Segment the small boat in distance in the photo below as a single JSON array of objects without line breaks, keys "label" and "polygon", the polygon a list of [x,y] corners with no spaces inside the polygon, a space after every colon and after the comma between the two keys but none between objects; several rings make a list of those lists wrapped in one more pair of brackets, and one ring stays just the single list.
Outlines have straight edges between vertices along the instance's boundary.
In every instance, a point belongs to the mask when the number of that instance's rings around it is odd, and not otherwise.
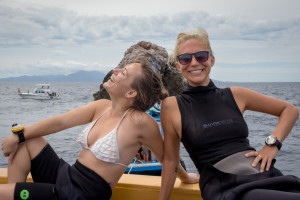
[{"label": "small boat in distance", "polygon": [[37,84],[36,87],[32,93],[28,90],[27,92],[21,92],[20,88],[18,88],[18,95],[23,98],[25,99],[29,99],[44,100],[58,99],[61,97],[51,90],[50,89],[50,84]]}]

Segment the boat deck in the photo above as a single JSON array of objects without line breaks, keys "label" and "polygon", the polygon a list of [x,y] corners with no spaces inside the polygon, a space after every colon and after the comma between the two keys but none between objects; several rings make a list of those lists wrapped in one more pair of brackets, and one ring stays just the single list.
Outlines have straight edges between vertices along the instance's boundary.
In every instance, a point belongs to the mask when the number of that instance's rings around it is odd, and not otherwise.
[{"label": "boat deck", "polygon": [[[119,181],[113,192],[111,200],[138,200],[142,199],[145,200],[149,200],[158,199],[160,190],[161,182],[161,176],[132,175],[124,174]],[[199,188],[199,184],[183,184],[177,177],[174,187],[172,195],[170,200],[200,200],[202,199]],[[7,183],[7,168],[0,168],[0,184],[4,184]],[[33,182],[30,174],[27,179],[28,182]]]}]

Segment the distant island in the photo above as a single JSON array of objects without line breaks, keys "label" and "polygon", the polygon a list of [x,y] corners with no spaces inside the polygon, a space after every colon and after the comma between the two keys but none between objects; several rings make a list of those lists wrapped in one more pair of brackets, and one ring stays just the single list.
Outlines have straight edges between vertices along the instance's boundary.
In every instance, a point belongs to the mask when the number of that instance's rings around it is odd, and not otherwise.
[{"label": "distant island", "polygon": [[26,76],[12,77],[4,78],[0,79],[0,82],[95,82],[102,83],[104,78],[106,74],[103,73],[99,71],[88,71],[80,70],[80,71],[66,75],[48,75],[34,76],[30,76],[24,75]]}]

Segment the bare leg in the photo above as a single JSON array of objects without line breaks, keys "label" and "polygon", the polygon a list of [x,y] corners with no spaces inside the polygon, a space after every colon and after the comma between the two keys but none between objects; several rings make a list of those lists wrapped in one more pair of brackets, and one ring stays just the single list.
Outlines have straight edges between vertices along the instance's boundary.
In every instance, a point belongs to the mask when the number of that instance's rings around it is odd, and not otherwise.
[{"label": "bare leg", "polygon": [[47,142],[43,137],[39,137],[39,138],[30,139],[28,140],[24,143],[19,145],[18,151],[16,153],[11,164],[8,165],[8,183],[25,182],[31,168],[31,160],[37,156],[45,146]]},{"label": "bare leg", "polygon": [[0,198],[4,200],[14,200],[14,194],[15,184],[0,184]]}]

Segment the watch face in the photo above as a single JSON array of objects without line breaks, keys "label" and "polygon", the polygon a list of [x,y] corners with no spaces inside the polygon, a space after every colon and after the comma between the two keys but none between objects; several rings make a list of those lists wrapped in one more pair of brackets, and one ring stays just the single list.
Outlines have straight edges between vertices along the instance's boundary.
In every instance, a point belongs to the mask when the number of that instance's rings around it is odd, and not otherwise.
[{"label": "watch face", "polygon": [[13,126],[13,129],[18,129],[22,128],[22,126],[24,125],[21,124]]},{"label": "watch face", "polygon": [[276,142],[276,138],[273,136],[268,136],[266,139],[266,143],[270,145],[274,144]]},{"label": "watch face", "polygon": [[24,129],[24,125],[23,124],[19,124],[18,126],[18,124],[14,124],[11,129],[12,132],[14,133],[18,133],[19,131],[23,131]]}]

